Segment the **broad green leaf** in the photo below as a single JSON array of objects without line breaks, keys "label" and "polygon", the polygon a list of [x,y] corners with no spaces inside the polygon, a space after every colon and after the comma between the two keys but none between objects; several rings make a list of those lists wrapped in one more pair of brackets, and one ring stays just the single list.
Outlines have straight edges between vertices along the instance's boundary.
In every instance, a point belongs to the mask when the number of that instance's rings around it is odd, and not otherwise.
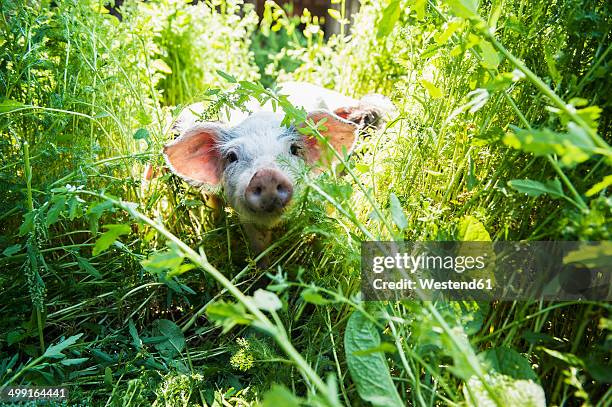
[{"label": "broad green leaf", "polygon": [[513,349],[505,347],[496,347],[498,348],[489,349],[479,354],[479,357],[492,369],[501,374],[512,377],[515,379],[537,381],[537,376],[528,360],[523,356]]},{"label": "broad green leaf", "polygon": [[302,405],[302,401],[292,393],[285,387],[281,385],[275,384],[266,392],[263,400],[262,407],[276,407],[280,406],[287,407],[298,407]]},{"label": "broad green leaf", "polygon": [[490,235],[483,224],[479,220],[472,216],[468,215],[463,217],[459,223],[458,236],[459,240],[464,241],[491,241]]},{"label": "broad green leaf", "polygon": [[383,11],[383,15],[378,23],[378,30],[376,36],[379,39],[384,37],[390,34],[400,17],[401,13],[400,0],[392,0]]},{"label": "broad green leaf", "polygon": [[34,220],[36,213],[37,212],[31,211],[26,213],[23,217],[24,219],[22,223],[19,228],[19,232],[18,234],[19,236],[23,236],[33,231],[34,227]]},{"label": "broad green leaf", "polygon": [[420,80],[421,85],[425,88],[431,97],[435,99],[441,98],[443,95],[442,91],[431,82],[427,80],[423,79]]},{"label": "broad green leaf", "polygon": [[164,340],[154,345],[158,351],[167,357],[170,357],[180,353],[185,348],[185,340],[182,330],[173,322],[166,319],[160,319],[153,322],[153,335],[163,337]]},{"label": "broad green leaf", "polygon": [[347,323],[344,339],[346,358],[351,377],[357,388],[358,395],[365,401],[375,406],[391,407],[396,406],[404,406],[391,377],[385,355],[379,352],[362,355],[357,355],[358,352],[380,347],[381,343],[380,337],[375,325],[359,311],[353,311]]},{"label": "broad green leaf", "polygon": [[96,241],[92,253],[95,256],[106,250],[117,240],[119,236],[129,234],[131,231],[131,226],[124,224],[109,224],[102,227],[107,230]]},{"label": "broad green leaf", "polygon": [[404,213],[402,206],[397,197],[394,193],[390,193],[390,206],[391,216],[395,225],[401,230],[405,230],[408,226],[408,222]]},{"label": "broad green leaf", "polygon": [[53,204],[47,212],[45,222],[47,226],[49,226],[57,222],[62,211],[64,210],[66,202],[66,196],[62,195],[58,195],[53,198]]},{"label": "broad green leaf", "polygon": [[449,6],[455,15],[465,18],[474,19],[480,19],[477,9],[478,5],[478,0],[447,0],[446,2]]},{"label": "broad green leaf", "polygon": [[561,184],[558,179],[551,180],[544,183],[538,181],[526,179],[522,180],[509,180],[508,185],[512,188],[521,193],[525,193],[530,196],[535,197],[545,194],[547,194],[553,198],[560,198],[564,196]]},{"label": "broad green leaf", "polygon": [[83,334],[81,333],[76,335],[70,336],[70,337],[59,342],[58,344],[49,346],[43,355],[43,357],[50,358],[61,359],[66,356],[61,352],[70,346],[76,343]]},{"label": "broad green leaf", "polygon": [[258,289],[253,296],[253,300],[256,306],[260,309],[267,311],[274,311],[278,310],[282,308],[282,303],[276,294],[266,290],[262,289]]},{"label": "broad green leaf", "polygon": [[239,303],[231,303],[222,301],[218,301],[210,305],[206,310],[207,316],[218,325],[223,327],[223,333],[225,333],[232,329],[236,325],[249,325],[252,321],[252,317],[247,312],[244,306]]}]

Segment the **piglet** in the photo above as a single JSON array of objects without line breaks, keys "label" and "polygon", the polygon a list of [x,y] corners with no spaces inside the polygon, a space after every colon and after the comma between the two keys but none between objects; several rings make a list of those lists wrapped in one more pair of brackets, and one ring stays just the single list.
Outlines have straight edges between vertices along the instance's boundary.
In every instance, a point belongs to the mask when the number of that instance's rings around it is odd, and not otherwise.
[{"label": "piglet", "polygon": [[[251,114],[240,111],[231,112],[225,123],[198,121],[198,114],[204,110],[203,104],[195,104],[185,109],[175,123],[177,138],[166,145],[163,150],[163,155],[171,171],[193,185],[213,187],[212,190],[222,190],[226,201],[239,216],[254,252],[258,255],[269,246],[272,238],[271,229],[279,223],[284,212],[291,203],[296,187],[295,171],[290,171],[292,167],[305,164],[311,166],[321,158],[325,147],[315,137],[302,134],[294,127],[285,127],[281,125],[283,114],[273,112],[270,103],[260,107],[256,101],[248,105]],[[350,152],[354,145],[357,133],[362,129],[380,124],[393,109],[392,103],[381,95],[370,95],[358,100],[343,95],[337,92],[303,82],[289,82],[281,85],[279,93],[287,95],[290,102],[297,107],[303,107],[308,112],[308,118],[316,123],[323,119],[326,130],[321,132],[333,148],[340,152],[344,148]]]}]

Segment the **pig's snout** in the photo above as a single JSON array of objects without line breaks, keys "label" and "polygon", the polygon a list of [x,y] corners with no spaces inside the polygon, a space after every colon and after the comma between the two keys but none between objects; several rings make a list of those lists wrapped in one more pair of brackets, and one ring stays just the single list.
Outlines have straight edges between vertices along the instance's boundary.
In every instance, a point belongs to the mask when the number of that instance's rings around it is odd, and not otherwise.
[{"label": "pig's snout", "polygon": [[248,208],[254,212],[265,213],[270,213],[280,211],[290,202],[293,192],[293,187],[291,181],[280,171],[273,169],[263,169],[256,172],[251,179],[245,192],[245,196]]}]

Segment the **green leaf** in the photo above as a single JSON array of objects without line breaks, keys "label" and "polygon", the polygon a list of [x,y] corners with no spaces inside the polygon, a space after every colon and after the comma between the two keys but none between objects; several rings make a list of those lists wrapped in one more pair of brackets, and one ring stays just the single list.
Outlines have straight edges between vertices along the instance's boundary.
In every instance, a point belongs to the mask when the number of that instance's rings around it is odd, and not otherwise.
[{"label": "green leaf", "polygon": [[390,34],[401,15],[400,0],[392,0],[383,11],[383,15],[378,23],[378,30],[376,36],[378,40]]},{"label": "green leaf", "polygon": [[537,381],[537,376],[528,360],[516,351],[510,348],[504,347],[496,347],[498,348],[489,349],[483,352],[478,355],[490,368],[501,374],[521,380],[530,380]]},{"label": "green leaf", "polygon": [[128,234],[132,231],[130,225],[122,224],[109,224],[102,227],[107,230],[96,241],[92,253],[95,256],[106,250],[117,240],[119,236]]},{"label": "green leaf", "polygon": [[59,342],[58,344],[49,346],[43,355],[43,357],[50,358],[61,359],[66,356],[61,352],[70,346],[76,343],[83,334],[81,332],[80,334],[74,335],[64,340]]},{"label": "green leaf", "polygon": [[9,99],[5,99],[1,101],[0,102],[0,113],[6,113],[23,107],[27,105],[20,102],[13,100]]},{"label": "green leaf", "polygon": [[86,259],[82,257],[78,256],[76,256],[77,262],[81,270],[85,271],[90,274],[94,277],[98,279],[102,279],[102,276],[95,267],[92,266],[90,262]]},{"label": "green leaf", "polygon": [[32,211],[25,214],[24,214],[23,218],[24,218],[23,222],[20,226],[18,235],[23,236],[33,231],[34,227],[34,219],[36,212]]},{"label": "green leaf", "polygon": [[447,0],[446,2],[449,6],[455,15],[465,18],[474,19],[480,19],[480,17],[477,10],[478,6],[478,0]]},{"label": "green leaf", "polygon": [[148,140],[149,138],[149,132],[148,130],[144,128],[140,128],[134,133],[133,138],[137,140],[144,139],[144,140]]},{"label": "green leaf", "polygon": [[405,230],[408,226],[408,222],[404,213],[402,206],[397,197],[394,193],[390,193],[390,206],[391,216],[395,225],[401,230]]},{"label": "green leaf", "polygon": [[594,185],[586,192],[586,196],[589,197],[593,196],[611,185],[612,185],[612,175],[608,175],[603,178],[603,180],[598,183]]},{"label": "green leaf", "polygon": [[331,303],[333,302],[327,299],[326,299],[318,293],[316,289],[313,288],[309,288],[301,292],[301,296],[304,301],[317,305],[326,305]]},{"label": "green leaf", "polygon": [[423,79],[420,80],[421,85],[425,88],[431,97],[435,99],[441,98],[443,95],[442,91],[431,82],[427,80]]},{"label": "green leaf", "polygon": [[382,346],[380,336],[373,322],[367,319],[365,315],[358,311],[354,311],[349,318],[345,332],[344,341],[347,362],[351,377],[357,388],[358,394],[364,401],[369,402],[374,406],[383,406],[387,407],[404,406],[391,377],[384,354],[379,352],[358,356],[358,352]]},{"label": "green leaf", "polygon": [[462,241],[491,241],[490,235],[483,224],[479,220],[472,216],[468,215],[463,217],[459,223],[458,238]]},{"label": "green leaf", "polygon": [[483,67],[491,69],[496,69],[500,62],[501,62],[501,58],[492,45],[488,41],[482,40],[478,45],[478,46],[482,52],[483,60],[481,63]]},{"label": "green leaf", "polygon": [[65,359],[60,362],[62,365],[67,366],[77,365],[85,362],[89,360],[89,358],[72,358],[70,359]]},{"label": "green leaf", "polygon": [[236,78],[235,77],[220,70],[216,70],[216,73],[228,82],[231,83],[236,83],[238,82]]},{"label": "green leaf", "polygon": [[139,336],[134,323],[132,319],[130,318],[128,322],[128,326],[129,332],[132,337],[135,348],[139,350],[142,348],[142,341]]},{"label": "green leaf", "polygon": [[427,4],[427,0],[415,0],[413,4],[413,8],[416,12],[418,21],[419,20],[423,20],[425,17],[425,9]]},{"label": "green leaf", "polygon": [[112,386],[113,382],[113,379],[112,370],[110,367],[106,367],[104,371],[104,383],[109,386]]},{"label": "green leaf", "polygon": [[14,254],[18,253],[21,249],[22,248],[21,244],[15,244],[4,249],[4,250],[2,253],[3,255],[8,257],[13,255]]},{"label": "green leaf", "polygon": [[258,289],[253,296],[253,300],[256,306],[260,309],[267,311],[274,311],[278,310],[282,308],[282,303],[276,294],[266,290],[262,289]]},{"label": "green leaf", "polygon": [[222,301],[218,301],[210,305],[206,310],[207,316],[218,325],[223,327],[223,333],[225,333],[232,329],[236,325],[248,325],[252,322],[252,318],[246,311],[245,307],[239,303],[231,303]]},{"label": "green leaf", "polygon": [[298,407],[302,404],[300,399],[294,395],[285,387],[277,384],[273,384],[270,390],[265,393],[262,405],[262,407],[276,407],[280,406],[287,407]]},{"label": "green leaf", "polygon": [[548,194],[553,198],[562,198],[564,195],[560,181],[557,179],[546,181],[546,183],[542,183],[538,181],[528,179],[520,180],[516,179],[508,182],[509,186],[519,192],[527,194],[528,196],[537,197],[544,194]]},{"label": "green leaf", "polygon": [[153,335],[163,337],[164,340],[154,345],[156,349],[166,357],[171,357],[181,352],[185,346],[185,340],[182,330],[173,322],[166,319],[160,319],[153,322]]},{"label": "green leaf", "polygon": [[329,8],[331,9],[329,9],[327,10],[330,16],[335,20],[340,21],[342,18],[341,14],[338,10]]},{"label": "green leaf", "polygon": [[456,19],[446,23],[446,27],[444,31],[438,34],[435,38],[436,42],[440,44],[446,43],[451,36],[461,27],[462,23],[461,19]]},{"label": "green leaf", "polygon": [[568,133],[558,133],[546,128],[540,129],[521,129],[511,125],[512,132],[505,135],[503,140],[505,144],[517,149],[532,153],[538,156],[553,154],[557,154],[561,156],[561,162],[568,167],[586,161],[592,155],[596,153],[603,154],[611,158],[612,154],[606,150],[596,148],[592,140],[585,131],[573,122],[568,122]]}]

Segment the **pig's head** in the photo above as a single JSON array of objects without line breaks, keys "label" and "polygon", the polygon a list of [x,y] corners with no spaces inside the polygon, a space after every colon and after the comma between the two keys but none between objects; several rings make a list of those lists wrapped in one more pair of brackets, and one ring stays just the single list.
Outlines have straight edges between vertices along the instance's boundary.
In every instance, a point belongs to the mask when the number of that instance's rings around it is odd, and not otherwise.
[{"label": "pig's head", "polygon": [[[304,162],[309,165],[319,160],[325,148],[314,136],[304,135],[293,127],[287,128],[281,125],[282,115],[269,112],[257,112],[236,126],[228,127],[216,122],[200,122],[183,131],[179,137],[164,147],[164,156],[172,171],[190,183],[197,186],[221,187],[229,204],[236,210],[243,222],[265,227],[274,226],[290,203],[294,193],[296,180],[294,168]],[[340,152],[344,148],[349,152],[354,143],[358,125],[328,111],[315,111],[307,116],[315,122],[326,119],[322,133],[333,148]]]}]

